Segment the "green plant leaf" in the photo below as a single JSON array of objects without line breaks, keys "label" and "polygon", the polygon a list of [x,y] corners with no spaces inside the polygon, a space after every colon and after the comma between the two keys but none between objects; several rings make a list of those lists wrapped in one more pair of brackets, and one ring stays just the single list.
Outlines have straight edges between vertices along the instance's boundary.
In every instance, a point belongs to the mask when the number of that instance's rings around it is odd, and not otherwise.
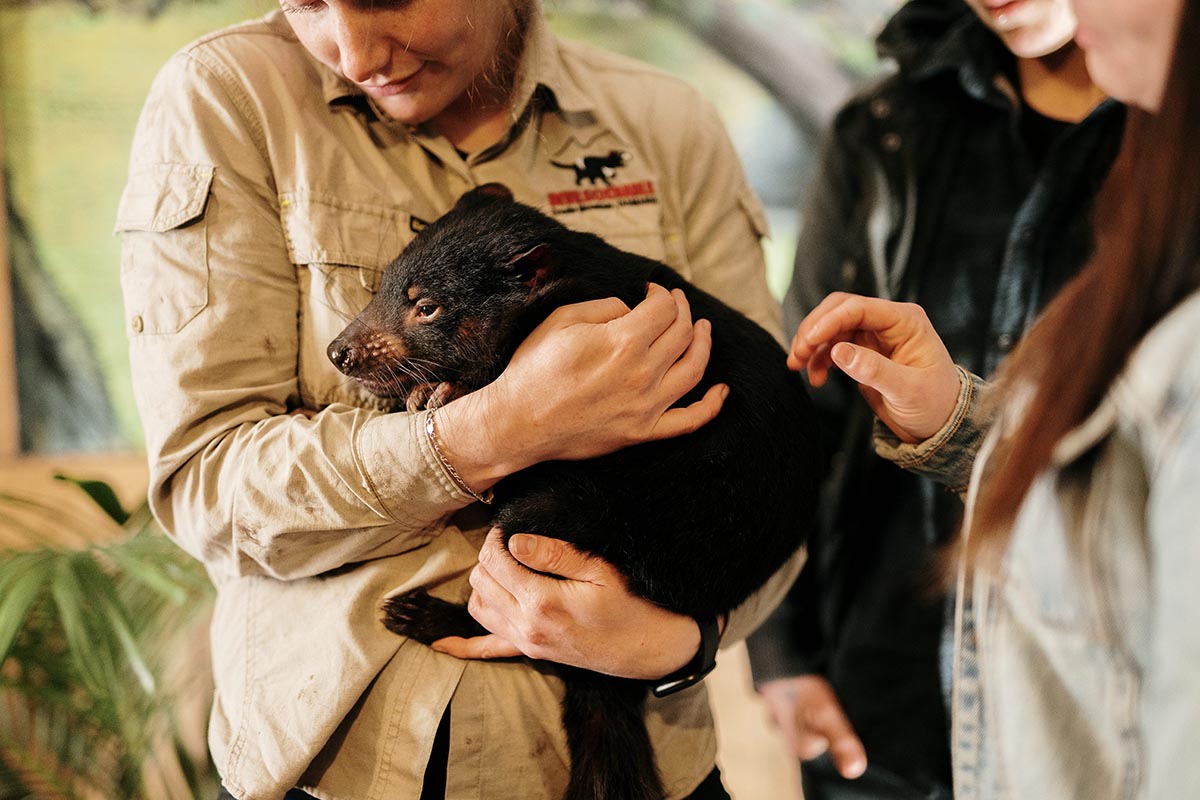
[{"label": "green plant leaf", "polygon": [[[163,752],[173,775],[181,775],[198,796],[212,796],[217,782],[207,761],[195,761],[179,744],[180,725],[171,712],[173,689],[159,686],[163,665],[176,663],[177,639],[209,606],[213,590],[200,563],[185,554],[156,526],[146,502],[132,509],[122,525],[125,535],[115,540],[103,505],[54,504],[0,493],[0,526],[9,515],[32,549],[0,554],[0,655],[13,669],[0,671],[0,799],[74,797],[77,791],[92,797],[148,798],[146,777]],[[25,757],[28,748],[41,756],[38,764]],[[46,545],[46,541],[70,540],[72,545]],[[102,544],[94,544],[98,530],[106,533]],[[17,741],[17,748],[6,746],[5,735]]]},{"label": "green plant leaf", "polygon": [[40,553],[17,553],[0,561],[0,664],[4,663],[14,639],[26,622],[29,610],[48,580],[52,561]]},{"label": "green plant leaf", "polygon": [[77,796],[71,789],[71,775],[64,770],[63,765],[56,763],[37,748],[23,745],[19,740],[11,738],[0,730],[0,762],[8,773],[18,781],[27,794],[5,795],[11,797],[32,797],[41,800],[74,800]]},{"label": "green plant leaf", "polygon": [[129,518],[129,513],[124,510],[111,486],[101,481],[75,478],[58,472],[54,477],[58,480],[73,483],[78,486],[91,497],[94,502],[111,518],[119,524],[124,524]]},{"label": "green plant leaf", "polygon": [[96,615],[95,623],[107,622],[107,630],[113,635],[145,694],[153,694],[155,687],[155,681],[143,657],[114,586],[112,577],[106,573],[93,561],[78,560],[75,565],[77,577],[87,593],[92,596],[102,612],[102,616]]},{"label": "green plant leaf", "polygon": [[88,600],[75,569],[74,562],[77,554],[71,554],[57,561],[50,585],[62,629],[66,639],[71,658],[85,687],[98,698],[109,698],[111,684],[105,673],[111,671],[104,667],[111,665],[110,654],[115,649],[110,638],[111,632],[95,625],[89,625],[86,610]]},{"label": "green plant leaf", "polygon": [[127,548],[114,546],[106,549],[103,554],[115,563],[128,577],[141,583],[177,605],[185,603],[188,599],[188,591],[156,564],[140,557],[140,554],[129,553]]}]

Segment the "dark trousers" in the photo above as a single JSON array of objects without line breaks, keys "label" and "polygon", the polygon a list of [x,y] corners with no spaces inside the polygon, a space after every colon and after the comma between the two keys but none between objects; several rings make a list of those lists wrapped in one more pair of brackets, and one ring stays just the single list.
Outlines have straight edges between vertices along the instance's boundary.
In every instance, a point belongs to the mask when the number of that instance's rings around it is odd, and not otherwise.
[{"label": "dark trousers", "polygon": [[[723,786],[718,769],[714,768],[697,790],[688,796],[687,800],[732,800],[730,796]],[[312,796],[298,789],[292,789],[285,796],[284,800],[315,800]],[[223,788],[217,800],[234,800],[234,798]],[[423,800],[429,800],[428,796],[424,790],[422,796]]]},{"label": "dark trousers", "polygon": [[[445,800],[446,773],[449,749],[449,714],[445,713],[436,734],[425,776],[420,800]],[[723,786],[718,769],[715,767],[695,791],[686,800],[731,800],[731,797]],[[291,789],[285,796],[284,800],[315,800],[312,796],[299,789]],[[236,800],[223,787],[217,800]]]}]

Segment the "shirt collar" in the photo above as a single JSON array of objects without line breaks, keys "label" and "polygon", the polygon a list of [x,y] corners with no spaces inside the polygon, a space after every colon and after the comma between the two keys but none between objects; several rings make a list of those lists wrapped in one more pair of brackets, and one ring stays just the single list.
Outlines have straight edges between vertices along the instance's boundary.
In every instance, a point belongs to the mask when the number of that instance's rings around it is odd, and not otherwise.
[{"label": "shirt collar", "polygon": [[570,112],[595,110],[595,102],[563,67],[563,62],[559,52],[559,43],[549,29],[541,13],[534,10],[526,36],[526,47],[522,56],[515,82],[514,103],[514,118],[519,118],[536,92],[541,89],[549,92],[557,109]]}]

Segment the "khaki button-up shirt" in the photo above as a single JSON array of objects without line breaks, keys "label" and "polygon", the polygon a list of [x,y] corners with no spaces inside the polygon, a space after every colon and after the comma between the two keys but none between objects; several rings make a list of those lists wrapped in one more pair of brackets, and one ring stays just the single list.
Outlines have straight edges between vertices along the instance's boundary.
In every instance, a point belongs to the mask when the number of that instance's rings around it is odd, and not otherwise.
[{"label": "khaki button-up shirt", "polygon": [[[592,231],[627,249],[663,261],[776,332],[778,313],[765,284],[760,243],[764,220],[716,114],[687,84],[631,61],[554,38],[534,19],[522,61],[510,132],[498,145],[464,159],[446,140],[383,118],[352,86],[308,56],[279,12],[202,38],[169,60],[153,85],[138,126],[117,228],[123,235],[122,273],[134,380],[150,461],[152,507],[168,534],[205,565],[218,590],[212,637],[216,693],[208,738],[225,785],[239,798],[276,798],[297,784],[321,798],[416,798],[442,710],[452,708],[448,798],[551,798],[561,796],[569,772],[559,704],[563,689],[551,666],[520,659],[500,663],[460,661],[389,633],[380,622],[379,604],[387,596],[424,585],[448,600],[463,601],[487,523],[484,510],[454,486],[423,435],[424,414],[392,413],[337,372],[325,357],[325,347],[369,299],[386,264],[429,222],[473,186],[496,180],[573,228]],[[670,797],[686,796],[712,768],[715,743],[703,685],[648,705],[647,722]],[[743,637],[777,601],[801,563],[799,556],[729,620],[727,641]],[[584,159],[616,153],[604,166]]]}]

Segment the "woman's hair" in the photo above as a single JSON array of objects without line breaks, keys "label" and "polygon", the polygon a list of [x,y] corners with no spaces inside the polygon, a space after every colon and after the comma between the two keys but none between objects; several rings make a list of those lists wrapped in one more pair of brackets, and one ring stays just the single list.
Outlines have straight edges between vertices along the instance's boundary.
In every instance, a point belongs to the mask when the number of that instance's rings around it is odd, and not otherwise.
[{"label": "woman's hair", "polygon": [[[1095,254],[1083,271],[1050,305],[1000,371],[1003,399],[1021,402],[1019,421],[999,442],[982,481],[966,554],[971,563],[993,565],[1008,541],[1016,512],[1038,473],[1048,465],[1054,445],[1096,408],[1141,338],[1178,303],[1200,287],[1200,170],[1196,166],[1193,136],[1200,127],[1200,46],[1200,0],[1184,0],[1176,40],[1184,45],[1175,48],[1160,110],[1154,114],[1130,109],[1123,147],[1097,202],[1097,240]],[[1025,392],[1034,387],[1026,405]]]},{"label": "woman's hair", "polygon": [[512,89],[528,35],[530,22],[537,9],[538,0],[482,0],[487,3],[498,2],[503,16],[497,32],[498,40],[495,44],[494,57],[483,76],[484,85],[505,95]]}]

